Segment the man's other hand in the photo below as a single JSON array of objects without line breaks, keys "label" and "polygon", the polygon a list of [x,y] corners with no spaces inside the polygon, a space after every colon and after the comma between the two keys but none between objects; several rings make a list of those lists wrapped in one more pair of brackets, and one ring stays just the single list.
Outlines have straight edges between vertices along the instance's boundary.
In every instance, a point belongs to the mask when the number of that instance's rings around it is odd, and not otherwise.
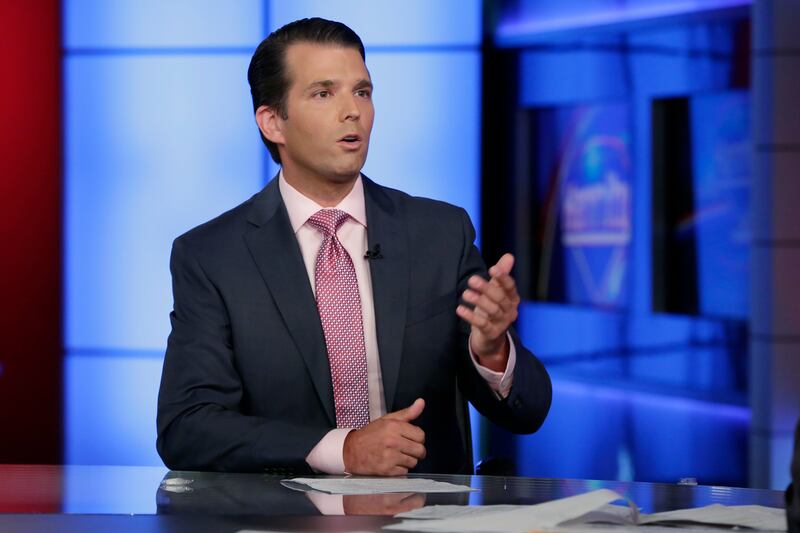
[{"label": "man's other hand", "polygon": [[410,423],[420,416],[425,406],[424,399],[418,398],[411,406],[395,412],[389,413],[358,430],[351,431],[345,439],[343,451],[344,466],[347,473],[362,475],[393,476],[404,475],[426,456],[424,430]]},{"label": "man's other hand", "polygon": [[463,300],[475,307],[471,309],[466,305],[458,305],[456,314],[471,325],[470,346],[481,365],[496,371],[504,371],[508,359],[509,345],[506,335],[508,329],[518,316],[518,308],[520,301],[515,282],[510,272],[514,264],[514,256],[507,253],[502,256],[496,264],[489,269],[490,278],[488,281],[477,275],[470,277],[467,288],[462,295]]}]

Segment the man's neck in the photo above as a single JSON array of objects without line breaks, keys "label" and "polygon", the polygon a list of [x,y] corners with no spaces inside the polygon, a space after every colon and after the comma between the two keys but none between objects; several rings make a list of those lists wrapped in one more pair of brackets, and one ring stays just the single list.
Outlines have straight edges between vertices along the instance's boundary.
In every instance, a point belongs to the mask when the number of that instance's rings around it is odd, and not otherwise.
[{"label": "man's neck", "polygon": [[323,207],[334,207],[340,203],[351,191],[356,181],[360,174],[356,174],[350,178],[342,178],[341,181],[315,177],[303,176],[284,167],[282,170],[283,176],[287,183],[305,196]]}]

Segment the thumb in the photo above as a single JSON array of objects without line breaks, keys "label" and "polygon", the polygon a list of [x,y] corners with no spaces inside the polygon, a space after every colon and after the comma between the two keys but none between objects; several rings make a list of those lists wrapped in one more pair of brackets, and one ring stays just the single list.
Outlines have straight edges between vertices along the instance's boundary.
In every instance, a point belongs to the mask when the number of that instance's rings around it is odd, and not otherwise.
[{"label": "thumb", "polygon": [[390,418],[404,421],[405,422],[409,422],[418,418],[423,411],[425,406],[425,401],[421,398],[417,398],[412,405],[406,408],[387,414],[385,418]]}]

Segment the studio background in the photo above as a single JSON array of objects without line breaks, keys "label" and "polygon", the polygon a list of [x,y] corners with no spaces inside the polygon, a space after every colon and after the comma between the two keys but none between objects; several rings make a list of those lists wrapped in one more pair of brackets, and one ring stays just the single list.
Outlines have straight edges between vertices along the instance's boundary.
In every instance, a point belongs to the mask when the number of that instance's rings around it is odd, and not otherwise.
[{"label": "studio background", "polygon": [[800,78],[800,45],[790,29],[798,10],[790,2],[629,0],[406,1],[156,0],[46,0],[4,4],[4,19],[15,22],[4,47],[3,158],[8,166],[3,182],[3,293],[10,297],[1,317],[6,344],[0,355],[1,426],[0,462],[162,466],[155,450],[155,409],[172,302],[168,261],[173,238],[254,195],[277,171],[258,135],[245,74],[252,52],[268,33],[297,17],[318,16],[343,21],[363,37],[375,90],[376,117],[365,174],[388,186],[461,205],[470,213],[487,263],[509,250],[517,255],[516,277],[525,298],[517,327],[523,340],[546,364],[554,380],[553,408],[541,431],[531,436],[513,437],[472,414],[476,458],[508,457],[519,475],[671,482],[694,476],[701,484],[786,487],[792,432],[800,411],[799,292],[790,281],[799,263],[800,221],[792,209],[800,149],[800,117],[786,105]]}]

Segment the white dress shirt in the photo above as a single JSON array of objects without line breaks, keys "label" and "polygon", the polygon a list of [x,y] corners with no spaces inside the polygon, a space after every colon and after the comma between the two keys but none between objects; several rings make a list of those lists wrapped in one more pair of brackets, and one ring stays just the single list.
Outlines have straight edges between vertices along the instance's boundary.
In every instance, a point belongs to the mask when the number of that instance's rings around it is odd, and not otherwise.
[{"label": "white dress shirt", "polygon": [[[350,192],[335,208],[347,212],[350,216],[337,231],[337,237],[353,261],[361,300],[364,338],[366,351],[368,376],[368,396],[370,420],[375,420],[386,414],[386,408],[378,349],[370,270],[368,260],[363,257],[368,248],[366,211],[362,178],[359,176]],[[287,209],[291,225],[297,239],[313,293],[315,286],[315,267],[317,255],[323,240],[323,234],[307,223],[308,219],[323,207],[304,195],[287,183],[281,171],[279,178],[279,189]],[[305,459],[314,470],[330,474],[344,474],[343,449],[345,437],[352,429],[338,428],[329,431],[311,451]],[[481,366],[473,355],[472,360],[477,370],[499,397],[507,397],[511,387],[516,356],[516,350],[509,337],[510,351],[505,373],[495,372]]]}]

